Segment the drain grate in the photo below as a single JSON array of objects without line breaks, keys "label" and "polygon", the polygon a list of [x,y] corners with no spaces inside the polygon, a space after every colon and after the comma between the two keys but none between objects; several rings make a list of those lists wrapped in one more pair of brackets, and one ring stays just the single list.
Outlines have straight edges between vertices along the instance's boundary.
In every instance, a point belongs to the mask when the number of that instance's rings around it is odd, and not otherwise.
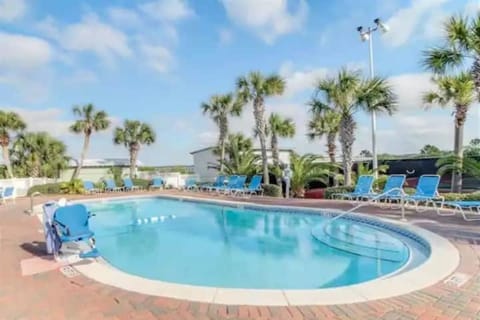
[{"label": "drain grate", "polygon": [[65,267],[61,267],[60,270],[61,273],[68,278],[73,278],[79,275],[79,272],[74,269],[73,267],[69,266],[63,266]]},{"label": "drain grate", "polygon": [[471,276],[466,274],[460,273],[456,272],[458,273],[455,273],[445,280],[444,283],[445,284],[452,286],[459,287],[463,286],[471,277]]}]

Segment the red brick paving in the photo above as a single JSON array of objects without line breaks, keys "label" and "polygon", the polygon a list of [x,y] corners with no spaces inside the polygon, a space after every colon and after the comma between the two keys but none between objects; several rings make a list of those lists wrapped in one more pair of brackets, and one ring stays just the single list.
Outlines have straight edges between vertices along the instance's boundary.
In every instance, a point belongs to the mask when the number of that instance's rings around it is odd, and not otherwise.
[{"label": "red brick paving", "polygon": [[[66,278],[57,270],[31,276],[21,277],[20,260],[44,254],[43,235],[36,230],[41,228],[37,218],[22,213],[29,205],[28,199],[18,199],[16,205],[10,204],[0,206],[0,319],[44,319],[48,320],[63,319],[172,319],[176,320],[205,319],[283,319],[287,320],[334,319],[383,319],[387,320],[408,319],[456,319],[480,319],[480,247],[478,243],[480,236],[480,223],[466,223],[458,217],[438,217],[428,212],[414,215],[410,213],[409,219],[416,224],[448,237],[459,248],[461,255],[461,263],[457,271],[473,276],[466,284],[459,288],[448,286],[441,282],[429,288],[394,298],[347,305],[323,306],[285,307],[226,306],[191,302],[134,293],[97,283],[81,275],[74,278]],[[274,200],[266,198],[250,200],[261,203],[280,203],[286,205],[347,208],[351,205],[315,200]],[[398,211],[386,210],[371,207],[361,210],[392,218],[398,218]],[[35,201],[40,203],[47,198],[40,198]],[[469,231],[468,237],[462,231]]]}]

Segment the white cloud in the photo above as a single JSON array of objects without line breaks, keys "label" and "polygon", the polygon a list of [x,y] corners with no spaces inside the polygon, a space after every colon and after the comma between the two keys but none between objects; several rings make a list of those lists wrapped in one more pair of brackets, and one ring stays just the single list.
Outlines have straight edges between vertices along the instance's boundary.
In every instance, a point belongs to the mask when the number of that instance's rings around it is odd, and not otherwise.
[{"label": "white cloud", "polygon": [[444,33],[444,29],[443,27],[446,20],[448,19],[449,15],[446,13],[442,11],[438,10],[438,11],[433,12],[427,20],[424,26],[424,38],[429,39],[427,40],[436,39],[442,37]]},{"label": "white cloud", "polygon": [[405,44],[414,34],[420,24],[425,22],[421,21],[430,21],[430,19],[425,19],[432,11],[442,6],[442,5],[449,0],[411,0],[410,5],[397,11],[395,14],[386,21],[391,30],[382,37],[386,43],[394,47],[397,47]]},{"label": "white cloud", "polygon": [[280,36],[299,31],[303,26],[307,18],[308,12],[308,6],[306,0],[301,0],[295,1],[297,5],[296,10],[290,10],[288,0],[220,0],[223,4],[226,10],[228,17],[236,24],[252,30],[267,43],[271,44]]},{"label": "white cloud", "polygon": [[64,110],[57,108],[53,108],[41,109],[37,110],[24,108],[12,107],[6,107],[5,109],[18,113],[25,122],[29,131],[44,131],[48,132],[54,136],[58,138],[62,138],[69,134],[70,121],[63,120]]},{"label": "white cloud", "polygon": [[166,48],[160,45],[153,45],[145,43],[140,45],[140,51],[144,57],[146,64],[154,70],[160,73],[167,73],[173,66],[175,61],[173,56],[170,51]]},{"label": "white cloud", "polygon": [[475,1],[468,1],[465,7],[465,15],[470,16],[472,16],[480,11],[480,2],[477,0],[473,0]]},{"label": "white cloud", "polygon": [[9,22],[13,21],[20,18],[24,16],[28,8],[25,0],[0,0],[0,21]]},{"label": "white cloud", "polygon": [[140,8],[144,13],[155,19],[166,22],[174,22],[188,18],[194,15],[194,11],[189,6],[187,0],[157,0],[155,1],[149,2],[141,5]]},{"label": "white cloud", "polygon": [[430,80],[432,75],[429,73],[413,73],[411,74],[403,74],[391,77],[388,79],[399,99],[398,103],[400,108],[403,110],[411,110],[419,112],[423,106],[422,97],[423,93],[430,91],[435,88]]},{"label": "white cloud", "polygon": [[117,7],[112,7],[108,9],[108,15],[111,21],[115,24],[122,27],[137,27],[141,25],[141,20],[139,16],[135,11],[123,8]]},{"label": "white cloud", "polygon": [[69,75],[66,80],[70,83],[73,84],[85,84],[94,83],[98,82],[98,79],[96,75],[93,71],[85,69],[79,69],[81,70],[76,70],[73,74]]},{"label": "white cloud", "polygon": [[294,96],[299,93],[303,92],[307,90],[313,90],[314,87],[317,80],[324,77],[328,74],[328,68],[319,68],[307,70],[300,71],[294,70],[292,62],[286,62],[281,65],[279,73],[286,81],[286,89],[284,95],[286,97],[290,97]]},{"label": "white cloud", "polygon": [[86,52],[90,52],[95,54],[104,60],[103,61],[111,65],[116,57],[130,57],[132,52],[128,44],[128,38],[123,32],[106,23],[102,22],[96,14],[88,14],[83,16],[80,22],[64,26],[59,27],[52,18],[48,18],[39,24],[38,27],[45,35],[55,39],[62,48],[69,51]]},{"label": "white cloud", "polygon": [[223,45],[226,45],[231,43],[233,39],[233,34],[231,30],[226,28],[222,28],[218,31],[219,37],[219,43]]}]

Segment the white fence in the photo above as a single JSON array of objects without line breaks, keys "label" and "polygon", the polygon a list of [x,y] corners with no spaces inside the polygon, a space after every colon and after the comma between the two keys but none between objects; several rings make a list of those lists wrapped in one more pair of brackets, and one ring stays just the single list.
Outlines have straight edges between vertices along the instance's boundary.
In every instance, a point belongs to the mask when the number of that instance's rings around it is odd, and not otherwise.
[{"label": "white fence", "polygon": [[169,188],[175,188],[179,189],[185,186],[186,179],[187,180],[191,178],[199,180],[197,175],[187,174],[182,174],[173,172],[171,173],[158,173],[139,172],[139,176],[138,177],[142,179],[147,179],[149,180],[155,177],[162,177],[165,182],[165,186]]},{"label": "white fence", "polygon": [[39,185],[56,182],[56,179],[44,178],[15,178],[13,179],[0,179],[0,188],[4,187],[11,186],[15,187],[15,194],[17,197],[26,196],[28,191],[32,186]]}]

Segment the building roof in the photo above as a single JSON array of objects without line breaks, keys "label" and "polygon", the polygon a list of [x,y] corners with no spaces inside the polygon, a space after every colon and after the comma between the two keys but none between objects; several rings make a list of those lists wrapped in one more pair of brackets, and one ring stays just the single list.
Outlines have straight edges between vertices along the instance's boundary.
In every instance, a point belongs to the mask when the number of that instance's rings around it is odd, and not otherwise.
[{"label": "building roof", "polygon": [[[126,167],[130,166],[130,161],[129,159],[121,158],[106,158],[104,159],[84,159],[83,166],[84,167],[104,167],[121,166]],[[76,167],[78,163],[78,159],[73,159],[69,161],[69,167]],[[137,166],[142,166],[142,164],[138,159],[137,162]]]},{"label": "building roof", "polygon": [[[217,147],[213,146],[210,146],[212,147],[208,147],[200,149],[190,152],[191,155],[202,152],[215,149]],[[293,152],[293,150],[291,149],[279,149],[280,152]],[[253,151],[261,151],[261,149],[259,148],[254,148]],[[267,151],[271,151],[271,149],[267,149]]]}]

